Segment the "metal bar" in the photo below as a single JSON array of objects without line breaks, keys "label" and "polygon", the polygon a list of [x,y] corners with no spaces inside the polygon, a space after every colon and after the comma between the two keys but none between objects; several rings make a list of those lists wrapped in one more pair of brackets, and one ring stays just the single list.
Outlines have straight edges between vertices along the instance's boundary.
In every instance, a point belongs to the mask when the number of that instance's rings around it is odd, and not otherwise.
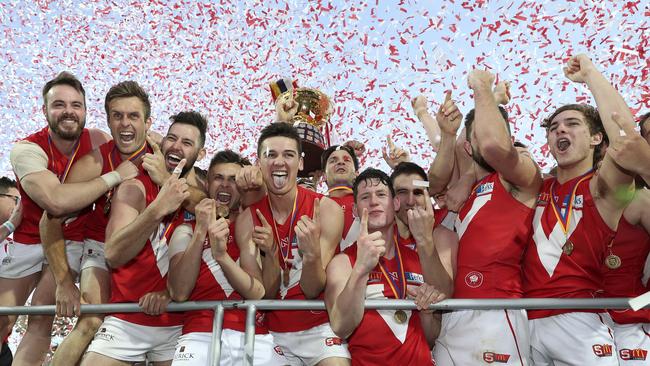
[{"label": "metal bar", "polygon": [[243,365],[249,366],[253,366],[254,356],[255,328],[256,313],[257,309],[256,305],[252,303],[247,304],[246,317],[245,339],[244,350],[244,354]]},{"label": "metal bar", "polygon": [[[448,299],[430,306],[429,308],[435,310],[455,310],[468,309],[483,310],[506,309],[630,309],[628,302],[629,298],[568,299],[558,298],[532,298],[527,299]],[[168,312],[188,311],[206,309],[213,309],[221,304],[226,309],[242,308],[254,305],[261,310],[325,310],[324,302],[317,300],[261,300],[255,301],[242,300],[238,301],[217,301],[170,303],[167,308]],[[99,313],[132,312],[142,312],[138,304],[104,304],[82,305],[80,310],[85,314]],[[43,306],[32,306],[0,307],[0,315],[51,315],[55,313],[55,305],[45,305]],[[402,309],[407,310],[417,308],[412,300],[381,299],[383,300],[365,300],[365,307],[369,309]],[[650,308],[649,304],[646,308]]]},{"label": "metal bar", "polygon": [[211,345],[208,359],[211,360],[211,366],[220,366],[221,346],[221,339],[223,327],[224,307],[221,303],[214,310],[213,324]]}]

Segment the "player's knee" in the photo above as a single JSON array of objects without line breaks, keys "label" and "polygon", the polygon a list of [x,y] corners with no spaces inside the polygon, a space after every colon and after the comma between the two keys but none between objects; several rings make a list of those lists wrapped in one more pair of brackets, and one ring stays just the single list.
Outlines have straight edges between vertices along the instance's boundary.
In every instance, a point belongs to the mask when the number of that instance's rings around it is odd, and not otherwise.
[{"label": "player's knee", "polygon": [[27,331],[33,333],[46,335],[50,338],[53,324],[54,316],[44,315],[30,315],[28,319],[28,324]]},{"label": "player's knee", "polygon": [[93,337],[103,322],[103,317],[95,316],[91,316],[85,317],[79,319],[76,329],[81,333],[83,337],[89,337],[87,338]]}]

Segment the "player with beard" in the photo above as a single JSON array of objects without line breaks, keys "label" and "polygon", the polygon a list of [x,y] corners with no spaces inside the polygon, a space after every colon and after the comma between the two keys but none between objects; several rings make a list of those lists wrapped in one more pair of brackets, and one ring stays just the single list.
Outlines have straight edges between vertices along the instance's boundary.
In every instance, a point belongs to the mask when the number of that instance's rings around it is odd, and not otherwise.
[{"label": "player with beard", "polygon": [[[70,73],[62,72],[44,85],[42,110],[48,122],[48,126],[15,144],[10,155],[12,167],[17,177],[23,205],[23,220],[14,233],[14,244],[10,247],[3,246],[1,255],[4,264],[0,268],[0,303],[4,306],[23,305],[33,288],[32,305],[49,305],[55,302],[55,279],[44,255],[38,226],[44,210],[53,215],[58,216],[83,209],[124,179],[133,177],[136,173],[131,162],[118,168],[118,173],[98,177],[88,182],[62,185],[72,164],[93,149],[108,140],[108,135],[98,130],[84,129],[86,116],[85,92],[80,82]],[[34,365],[42,362],[49,347],[53,316],[47,315],[33,315],[28,318],[28,328],[21,341],[14,360],[15,365]],[[83,235],[83,218],[68,223],[64,231],[67,260],[71,265],[71,275],[74,279],[79,272]],[[7,334],[8,317],[2,316],[0,320],[1,338]]]},{"label": "player with beard", "polygon": [[344,224],[340,249],[343,250],[355,240],[358,235],[358,223],[354,226],[355,219],[352,212],[354,201],[354,197],[352,193],[352,187],[354,180],[358,174],[359,164],[355,151],[351,147],[338,145],[333,145],[323,152],[321,159],[321,165],[325,172],[325,176],[328,189],[328,197],[340,205],[343,211],[344,217]]},{"label": "player with beard", "polygon": [[[418,254],[413,250],[400,244],[394,220],[395,211],[399,209],[400,202],[395,198],[388,176],[379,170],[368,168],[358,176],[354,184],[355,212],[361,216],[359,237],[355,243],[333,259],[327,269],[326,305],[330,316],[332,327],[339,336],[348,339],[353,365],[421,365],[432,364],[430,346],[435,338],[434,322],[430,311],[392,310],[365,310],[364,303],[365,299],[406,298],[407,293],[414,298],[419,310],[425,309],[432,303],[445,297],[424,281]],[[425,225],[414,230],[425,232],[431,223],[419,221],[416,225]]]},{"label": "player with beard", "polygon": [[[94,208],[87,217],[84,238],[79,289],[75,284],[75,279],[70,276],[70,269],[65,257],[61,224],[60,220],[44,218],[41,224],[41,237],[57,286],[56,296],[57,316],[79,316],[80,302],[94,304],[107,303],[110,295],[110,277],[104,254],[105,233],[110,207],[110,197],[115,192],[111,190],[94,202]],[[145,137],[151,125],[150,102],[147,94],[135,81],[125,81],[112,86],[105,97],[105,108],[108,126],[114,139],[109,141],[77,161],[72,167],[65,184],[88,181],[105,174],[115,174],[114,170],[124,161],[132,161],[136,176],[138,167],[141,167],[144,154],[153,150],[146,145]],[[103,314],[83,314],[77,321],[74,328],[57,349],[52,361],[52,365],[68,365],[77,363],[103,320]],[[74,195],[69,199],[77,199]]]},{"label": "player with beard", "polygon": [[[250,162],[231,150],[224,150],[215,154],[208,170],[208,188],[209,196],[196,206],[196,218],[192,215],[184,215],[177,220],[170,230],[173,231],[170,242],[170,269],[168,281],[171,296],[174,301],[205,301],[245,299],[260,299],[264,294],[263,284],[241,269],[238,264],[239,250],[233,236],[234,226],[240,210],[240,194],[236,185],[236,178],[244,166],[250,166]],[[213,317],[215,313],[211,310],[201,310],[184,313],[183,333],[178,342],[173,364],[184,365],[206,365],[210,363]],[[229,310],[224,314],[220,364],[225,365],[239,364],[244,356],[245,310]],[[273,339],[264,328],[258,328],[255,342],[254,365],[283,364],[273,349]]]},{"label": "player with beard", "polygon": [[173,357],[176,340],[181,331],[182,315],[177,313],[165,313],[166,306],[170,301],[167,285],[169,227],[174,219],[172,215],[189,196],[188,187],[185,177],[194,174],[192,167],[196,160],[203,159],[207,120],[197,112],[182,112],[170,117],[172,123],[162,143],[161,150],[166,159],[167,170],[173,172],[160,189],[146,172],[142,171],[135,179],[123,182],[115,192],[111,200],[110,216],[106,229],[105,253],[107,262],[111,269],[111,303],[126,303],[137,302],[145,309],[145,313],[115,313],[107,315],[89,347],[81,365],[122,365],[126,362],[141,362],[147,359],[157,364],[169,365]]},{"label": "player with beard", "polygon": [[[273,123],[263,129],[259,138],[257,152],[262,173],[268,193],[267,197],[248,207],[238,218],[235,231],[236,241],[240,247],[240,258],[242,268],[264,284],[266,298],[293,299],[311,299],[322,298],[325,282],[325,269],[339,244],[343,225],[343,214],[340,206],[330,199],[296,185],[296,177],[303,164],[301,142],[295,128],[285,123]],[[331,329],[326,312],[285,310],[267,312],[268,325],[279,351],[294,365],[344,365],[349,363],[347,348]],[[262,256],[260,269],[257,259],[260,252]]]},{"label": "player with beard", "polygon": [[[499,106],[493,90],[494,76],[486,71],[473,70],[468,77],[468,84],[474,92],[475,109],[469,112],[465,120],[466,140],[465,149],[475,162],[474,170],[476,182],[470,195],[459,211],[455,226],[459,240],[454,281],[454,298],[523,298],[521,259],[531,232],[532,208],[542,180],[538,167],[530,157],[520,154],[512,142],[506,112]],[[443,314],[441,333],[434,350],[434,357],[438,365],[475,364],[497,359],[513,365],[530,365],[530,360],[528,323],[525,310],[462,310]],[[451,147],[441,142],[441,150]],[[467,334],[474,334],[468,341]],[[507,90],[502,83],[499,88]]]},{"label": "player with beard", "polygon": [[[536,204],[533,226],[534,231],[524,256],[524,294],[530,298],[556,297],[567,298],[587,298],[598,296],[603,283],[602,266],[615,267],[620,265],[620,258],[615,254],[618,248],[614,247],[612,241],[627,202],[620,198],[627,196],[632,187],[632,176],[613,161],[608,151],[596,175],[592,172],[602,150],[604,137],[609,136],[616,147],[621,128],[629,133],[632,129],[632,115],[624,100],[585,54],[571,57],[564,70],[565,76],[573,82],[586,84],[593,95],[598,109],[585,105],[566,105],[556,110],[544,123],[551,153],[557,162],[557,176],[545,180]],[[609,315],[601,310],[577,310],[529,310],[532,356],[535,365],[618,365],[617,352],[608,323]],[[621,118],[618,123],[613,118]]]}]

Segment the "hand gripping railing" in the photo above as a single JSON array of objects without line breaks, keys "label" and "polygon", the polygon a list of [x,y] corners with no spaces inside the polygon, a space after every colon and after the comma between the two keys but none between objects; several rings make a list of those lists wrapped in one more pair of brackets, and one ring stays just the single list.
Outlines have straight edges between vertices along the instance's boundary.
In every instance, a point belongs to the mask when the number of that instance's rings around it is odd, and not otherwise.
[{"label": "hand gripping railing", "polygon": [[[215,312],[213,323],[212,345],[210,349],[210,358],[215,366],[219,365],[221,353],[221,339],[224,311],[228,309],[246,309],[246,326],[243,365],[253,365],[255,326],[255,316],[256,310],[325,310],[324,302],[317,300],[259,300],[255,301],[239,300],[237,301],[215,301],[170,303],[167,308],[167,312],[174,312],[211,309]],[[431,310],[464,310],[468,309],[479,310],[514,309],[630,309],[627,298],[570,299],[552,298],[526,299],[448,299],[430,306]],[[119,313],[142,312],[138,304],[113,304],[81,305],[81,313]],[[53,304],[43,306],[30,306],[0,307],[0,315],[52,315],[56,312]],[[365,300],[365,309],[406,310],[417,308],[412,300],[404,300],[385,299],[381,300]]]}]

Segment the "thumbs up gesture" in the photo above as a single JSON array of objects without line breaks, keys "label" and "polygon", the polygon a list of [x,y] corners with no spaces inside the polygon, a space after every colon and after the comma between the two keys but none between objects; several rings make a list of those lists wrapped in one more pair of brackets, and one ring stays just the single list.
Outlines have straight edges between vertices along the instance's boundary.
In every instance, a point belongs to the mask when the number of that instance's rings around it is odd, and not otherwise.
[{"label": "thumbs up gesture", "polygon": [[366,208],[364,208],[361,216],[359,236],[357,240],[357,259],[355,263],[355,268],[358,268],[360,272],[366,274],[376,267],[381,256],[383,256],[386,250],[386,244],[380,231],[376,231],[372,233],[368,233],[368,212]]},{"label": "thumbs up gesture", "polygon": [[321,232],[320,215],[320,200],[315,198],[313,212],[311,219],[308,215],[303,215],[297,223],[295,227],[295,233],[298,240],[299,249],[303,256],[312,259],[320,258],[321,254],[320,239]]}]

